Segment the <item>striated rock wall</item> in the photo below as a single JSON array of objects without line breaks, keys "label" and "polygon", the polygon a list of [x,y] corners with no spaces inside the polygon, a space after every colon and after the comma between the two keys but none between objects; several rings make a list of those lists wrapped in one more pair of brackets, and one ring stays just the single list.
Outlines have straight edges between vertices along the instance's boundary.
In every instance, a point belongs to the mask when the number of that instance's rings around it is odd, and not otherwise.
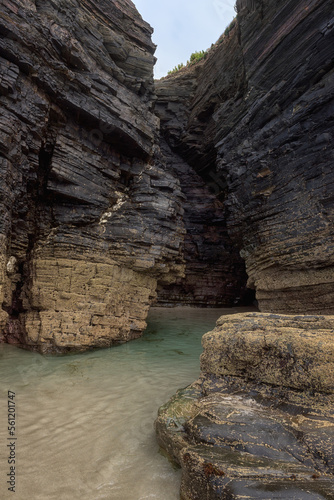
[{"label": "striated rock wall", "polygon": [[237,1],[238,14],[235,26],[226,37],[221,38],[204,61],[157,83],[157,112],[161,119],[162,133],[173,149],[202,176],[211,189],[224,203],[229,234],[245,260],[249,287],[254,288],[261,310],[288,313],[331,314],[334,310],[333,242],[334,200],[333,196],[334,178],[333,167],[334,66],[333,49],[334,39],[333,6],[331,0]]},{"label": "striated rock wall", "polygon": [[331,143],[333,131],[333,10],[330,0],[238,1],[238,20],[229,35],[221,38],[203,62],[157,83],[157,102],[152,78],[155,48],[151,41],[152,29],[140,17],[132,1],[5,0],[0,9],[0,313],[1,336],[4,341],[26,344],[44,351],[109,345],[141,335],[150,303],[158,298],[159,304],[230,305],[247,299],[245,264],[250,288],[254,288],[263,311],[329,313],[333,311],[333,155]]},{"label": "striated rock wall", "polygon": [[156,295],[158,281],[170,283],[183,273],[182,243],[184,232],[179,181],[167,171],[157,144],[159,122],[152,110],[154,99],[152,74],[155,48],[151,41],[151,28],[143,21],[131,1],[10,0],[2,2],[0,16],[0,264],[0,321],[3,340],[23,344],[45,351],[104,346],[134,338],[143,331],[149,306]]},{"label": "striated rock wall", "polygon": [[333,227],[334,213],[333,129],[334,105],[334,3],[328,0],[285,1],[237,0],[238,15],[233,29],[215,45],[203,61],[157,83],[157,112],[161,119],[162,134],[173,150],[202,177],[211,193],[219,198],[229,236],[245,261],[249,287],[255,288],[261,311],[271,312],[238,314],[220,317],[215,329],[204,336],[200,378],[190,386],[177,392],[159,411],[156,426],[157,441],[170,458],[182,467],[181,500],[265,498],[332,499],[334,495],[333,425],[334,403],[333,369],[334,295]]},{"label": "striated rock wall", "polygon": [[183,197],[183,219],[186,231],[184,239],[183,251],[185,260],[185,275],[169,285],[159,284],[158,289],[158,304],[171,306],[180,304],[201,307],[232,306],[251,302],[254,298],[252,292],[246,288],[247,277],[243,260],[228,234],[226,224],[226,215],[223,205],[210,190],[201,177],[178,155],[172,152],[166,143],[162,139],[161,148],[169,172],[179,179]]},{"label": "striated rock wall", "polygon": [[283,1],[237,0],[238,15],[233,29],[212,48],[205,60],[158,82],[156,110],[161,119],[162,135],[176,153],[202,177],[211,195],[218,197],[230,240],[245,261],[249,287],[254,288],[262,313],[237,314],[220,318],[215,329],[204,336],[200,378],[190,386],[177,392],[159,411],[156,426],[157,441],[170,458],[182,467],[181,500],[234,498],[334,499],[333,400],[334,263],[333,259],[334,181],[332,140],[334,128],[334,9],[330,0]]}]

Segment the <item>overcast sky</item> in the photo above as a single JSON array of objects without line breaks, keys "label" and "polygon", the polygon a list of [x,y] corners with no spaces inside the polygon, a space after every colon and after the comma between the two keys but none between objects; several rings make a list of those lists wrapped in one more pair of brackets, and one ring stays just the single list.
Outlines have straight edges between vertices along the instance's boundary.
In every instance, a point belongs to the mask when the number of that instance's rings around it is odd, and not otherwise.
[{"label": "overcast sky", "polygon": [[235,15],[234,6],[236,0],[133,0],[142,17],[154,28],[153,41],[158,46],[155,54],[158,60],[155,66],[155,79],[166,75],[168,71],[172,69],[181,62],[185,64],[193,52],[207,49],[218,39]]}]

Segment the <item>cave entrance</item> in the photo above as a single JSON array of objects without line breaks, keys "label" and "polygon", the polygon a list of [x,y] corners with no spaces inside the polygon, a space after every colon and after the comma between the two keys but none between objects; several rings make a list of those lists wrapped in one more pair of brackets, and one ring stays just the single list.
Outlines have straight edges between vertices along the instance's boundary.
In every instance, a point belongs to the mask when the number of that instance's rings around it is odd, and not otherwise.
[{"label": "cave entrance", "polygon": [[[186,231],[183,247],[183,252],[185,263],[185,276],[172,284],[159,284],[157,289],[158,297],[156,305],[167,307],[178,305],[184,305],[196,307],[223,307],[246,306],[253,304],[255,297],[255,291],[247,288],[247,277],[244,259],[240,256],[239,249],[230,237],[227,226],[227,213],[224,201],[227,194],[227,185],[225,179],[216,172],[215,166],[198,173],[185,161],[178,154],[174,153],[163,140],[160,146],[168,167],[179,180],[184,198],[183,208],[184,212],[183,218]],[[215,165],[215,156],[213,155],[211,165]]]}]

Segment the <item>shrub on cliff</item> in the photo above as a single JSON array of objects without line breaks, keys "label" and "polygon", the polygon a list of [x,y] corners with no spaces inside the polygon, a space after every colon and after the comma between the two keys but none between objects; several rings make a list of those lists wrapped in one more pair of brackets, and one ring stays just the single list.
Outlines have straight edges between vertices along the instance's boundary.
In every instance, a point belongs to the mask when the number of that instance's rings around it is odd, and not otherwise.
[{"label": "shrub on cliff", "polygon": [[226,28],[224,32],[224,36],[225,36],[229,35],[230,31],[235,27],[236,23],[236,18],[233,18],[233,20],[231,22]]},{"label": "shrub on cliff", "polygon": [[180,70],[185,67],[183,63],[181,63],[176,66],[172,70],[168,71],[168,75],[178,72]]},{"label": "shrub on cliff", "polygon": [[201,60],[202,59],[206,57],[207,53],[208,52],[203,50],[201,51],[195,52],[191,54],[190,59],[187,63],[187,65],[190,64],[194,64]]},{"label": "shrub on cliff", "polygon": [[215,44],[212,44],[210,49],[206,50],[197,51],[191,54],[190,58],[185,65],[181,63],[174,67],[172,70],[168,71],[168,75],[176,73],[182,69],[195,64],[206,57],[209,51],[213,49],[217,45],[221,43],[224,39],[224,38],[228,36],[231,30],[235,27],[237,20],[235,17],[231,22],[226,28],[224,32]]},{"label": "shrub on cliff", "polygon": [[203,51],[198,51],[191,54],[190,59],[191,60],[188,60],[186,66],[182,63],[179,64],[172,69],[173,70],[168,71],[168,75],[173,74],[190,65],[196,64],[198,62],[202,59],[206,57],[208,51],[201,50]]}]

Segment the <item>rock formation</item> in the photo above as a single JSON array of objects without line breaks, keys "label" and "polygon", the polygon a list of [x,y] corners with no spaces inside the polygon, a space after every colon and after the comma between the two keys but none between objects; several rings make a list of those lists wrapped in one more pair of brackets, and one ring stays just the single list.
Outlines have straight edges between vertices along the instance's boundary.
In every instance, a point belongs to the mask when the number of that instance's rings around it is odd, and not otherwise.
[{"label": "rock formation", "polygon": [[185,261],[185,273],[183,277],[178,277],[174,283],[158,285],[158,305],[171,306],[180,304],[201,307],[230,306],[247,304],[254,299],[252,292],[246,288],[247,277],[243,260],[240,256],[238,250],[229,237],[226,225],[226,216],[224,206],[210,190],[201,177],[178,155],[172,152],[163,139],[160,144],[162,153],[165,159],[168,171],[178,178],[184,199],[182,205],[184,210],[183,219],[186,231],[184,239],[183,250]]},{"label": "rock formation", "polygon": [[326,314],[334,313],[333,233],[334,210],[333,186],[334,178],[333,165],[334,67],[333,50],[334,38],[332,1],[326,0],[287,0],[282,2],[257,0],[237,0],[238,16],[231,31],[220,39],[204,61],[157,82],[157,112],[160,117],[163,134],[173,149],[202,176],[213,192],[219,196],[225,207],[229,235],[245,260],[249,287],[255,289],[260,309],[267,312]]},{"label": "rock formation", "polygon": [[156,99],[152,76],[155,48],[151,41],[152,29],[141,19],[132,2],[8,0],[1,6],[0,33],[1,178],[0,319],[3,340],[41,346],[40,349],[106,345],[138,336],[143,329],[148,309],[157,292],[160,304],[229,305],[242,302],[247,296],[245,262],[249,287],[255,290],[262,311],[333,313],[333,154],[331,146],[333,126],[333,10],[330,0],[285,1],[237,0],[238,15],[233,28],[215,44],[204,61],[156,83]]},{"label": "rock formation", "polygon": [[270,498],[308,500],[334,499],[334,385],[333,381],[334,359],[333,339],[334,316],[289,316],[260,313],[245,313],[221,317],[213,331],[204,335],[200,379],[186,389],[180,391],[160,410],[156,425],[158,441],[173,461],[182,466],[181,500],[210,499],[266,499]]},{"label": "rock formation", "polygon": [[156,424],[158,442],[172,460],[182,467],[181,500],[256,499],[332,500],[334,496],[334,458],[333,440],[334,390],[333,381],[334,285],[334,199],[333,142],[334,92],[334,14],[332,2],[328,0],[285,1],[237,0],[237,19],[200,63],[182,70],[158,82],[156,111],[160,118],[163,136],[173,150],[202,177],[207,187],[218,199],[230,240],[245,261],[249,287],[255,289],[261,313],[227,316],[220,319],[215,330],[204,336],[200,379],[186,389],[181,390],[160,410]]},{"label": "rock formation", "polygon": [[236,315],[219,320],[215,331],[204,336],[201,378],[160,410],[156,425],[159,443],[183,470],[181,493],[184,500],[230,498],[269,498],[334,499],[333,480],[333,316],[312,316],[334,313],[333,163],[334,71],[334,14],[331,0],[237,0],[238,15],[231,30],[216,43],[203,61],[157,83],[155,92],[153,78],[154,52],[149,25],[143,21],[130,0],[3,0],[0,13],[0,332],[0,340],[52,353],[106,346],[138,337],[145,327],[145,320],[150,304],[229,305],[247,300],[246,271],[250,288],[254,289],[261,309],[275,314]]},{"label": "rock formation", "polygon": [[159,135],[159,120],[154,113],[155,96],[153,83],[154,47],[151,41],[152,28],[142,20],[133,3],[127,0],[118,1],[9,0],[2,3],[0,21],[0,109],[0,164],[1,186],[0,215],[0,327],[2,340],[38,349],[44,352],[107,346],[136,337],[143,331],[149,306],[158,297],[159,304],[228,305],[242,303],[247,297],[244,262],[227,232],[224,207],[191,166],[176,154]]},{"label": "rock formation", "polygon": [[36,348],[44,352],[103,346],[137,337],[144,329],[147,312],[156,292],[157,282],[170,282],[183,274],[184,267],[181,246],[185,232],[182,219],[182,198],[179,182],[166,168],[158,146],[159,121],[153,112],[153,70],[155,46],[151,42],[152,29],[143,21],[131,1],[9,0],[2,2],[0,20],[0,191],[0,300],[2,305],[0,323],[3,340]]}]

